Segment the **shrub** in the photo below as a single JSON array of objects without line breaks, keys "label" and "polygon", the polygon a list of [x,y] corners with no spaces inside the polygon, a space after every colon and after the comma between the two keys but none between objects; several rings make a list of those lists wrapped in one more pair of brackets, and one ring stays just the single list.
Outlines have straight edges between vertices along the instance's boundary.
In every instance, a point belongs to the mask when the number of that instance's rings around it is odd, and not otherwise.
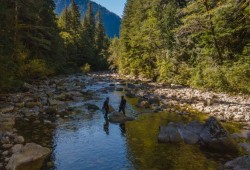
[{"label": "shrub", "polygon": [[28,62],[29,63],[20,66],[19,73],[20,77],[25,80],[34,79],[38,79],[45,78],[45,77],[50,75],[53,74],[53,71],[47,67],[46,63],[43,60],[39,59],[35,59]]},{"label": "shrub", "polygon": [[81,71],[84,73],[86,73],[86,74],[90,72],[91,68],[91,67],[87,62],[85,65],[81,67]]}]

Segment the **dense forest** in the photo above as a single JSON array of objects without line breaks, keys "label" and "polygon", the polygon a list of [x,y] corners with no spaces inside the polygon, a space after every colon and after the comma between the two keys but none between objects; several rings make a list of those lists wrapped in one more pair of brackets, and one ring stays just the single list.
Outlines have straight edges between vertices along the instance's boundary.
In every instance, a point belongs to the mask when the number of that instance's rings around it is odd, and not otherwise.
[{"label": "dense forest", "polygon": [[117,69],[120,73],[149,78],[155,80],[168,83],[187,85],[198,88],[211,89],[221,91],[235,91],[250,92],[250,0],[167,0],[128,0],[126,5],[121,28],[120,38],[115,38],[112,42],[110,48],[111,55],[109,59],[113,69]]},{"label": "dense forest", "polygon": [[0,90],[4,92],[8,90],[19,90],[24,81],[29,81],[38,79],[57,74],[72,73],[80,71],[80,67],[83,71],[94,70],[100,70],[108,68],[105,58],[107,56],[109,41],[106,36],[104,28],[100,11],[94,16],[91,3],[88,4],[88,10],[83,20],[81,20],[79,10],[74,0],[72,0],[70,6],[65,8],[61,16],[57,17],[55,13],[55,5],[53,0],[1,0],[0,3],[0,84]]},{"label": "dense forest", "polygon": [[83,19],[76,1],[72,0],[70,5],[65,7],[59,17],[55,12],[55,4],[53,0],[8,0],[0,0],[0,90],[5,91],[10,89],[18,90],[24,82],[38,79],[53,75],[93,70],[94,71],[107,69],[109,63],[111,69],[116,69],[119,73],[139,77],[149,78],[155,81],[177,84],[187,85],[192,87],[224,91],[250,92],[250,0],[217,0],[154,0],[150,1],[142,0],[128,0],[124,12],[119,38],[114,38],[111,43],[106,35],[101,12],[95,14],[90,0]]}]

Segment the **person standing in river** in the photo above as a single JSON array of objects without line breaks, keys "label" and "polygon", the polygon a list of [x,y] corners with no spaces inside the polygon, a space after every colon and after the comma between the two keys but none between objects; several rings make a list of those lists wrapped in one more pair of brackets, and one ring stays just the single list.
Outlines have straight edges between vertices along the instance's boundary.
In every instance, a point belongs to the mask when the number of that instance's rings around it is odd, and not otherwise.
[{"label": "person standing in river", "polygon": [[121,100],[119,108],[119,112],[121,112],[122,111],[125,116],[125,113],[126,101],[124,97],[125,96],[121,96]]},{"label": "person standing in river", "polygon": [[109,97],[107,97],[103,104],[102,110],[103,108],[105,111],[105,116],[104,116],[106,119],[109,112]]}]

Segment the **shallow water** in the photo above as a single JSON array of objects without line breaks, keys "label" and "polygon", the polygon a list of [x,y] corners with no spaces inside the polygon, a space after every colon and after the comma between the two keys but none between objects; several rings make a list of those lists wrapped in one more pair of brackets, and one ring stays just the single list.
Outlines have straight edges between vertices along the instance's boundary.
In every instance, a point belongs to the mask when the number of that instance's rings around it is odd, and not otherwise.
[{"label": "shallow water", "polygon": [[221,153],[213,153],[201,150],[198,146],[187,145],[183,143],[177,144],[160,144],[157,142],[158,130],[160,125],[167,125],[170,121],[177,122],[187,122],[196,119],[200,120],[200,115],[192,117],[184,117],[178,116],[174,113],[167,113],[167,112],[138,115],[142,110],[138,109],[134,106],[135,99],[128,99],[127,111],[129,116],[137,117],[137,121],[128,122],[125,124],[113,124],[104,119],[102,113],[99,111],[95,113],[88,113],[80,107],[85,103],[92,103],[101,107],[105,97],[109,96],[111,105],[118,110],[121,92],[111,92],[104,94],[97,92],[98,89],[109,86],[109,84],[104,82],[100,82],[92,86],[86,88],[93,91],[93,99],[82,102],[75,103],[71,103],[71,106],[78,107],[78,111],[67,118],[57,120],[54,125],[42,124],[37,125],[30,122],[17,122],[16,128],[19,134],[24,136],[27,142],[34,142],[53,149],[50,160],[55,163],[53,168],[49,168],[45,165],[44,169],[61,170],[112,169],[200,169],[215,169],[227,160],[232,159],[234,156]]}]

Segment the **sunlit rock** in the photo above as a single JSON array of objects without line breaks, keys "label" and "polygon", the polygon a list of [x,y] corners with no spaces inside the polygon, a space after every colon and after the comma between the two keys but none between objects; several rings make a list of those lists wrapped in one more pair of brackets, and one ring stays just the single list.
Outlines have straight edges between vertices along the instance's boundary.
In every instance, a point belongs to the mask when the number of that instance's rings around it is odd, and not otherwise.
[{"label": "sunlit rock", "polygon": [[42,167],[44,160],[48,157],[51,152],[51,150],[49,149],[33,143],[27,143],[20,151],[12,155],[6,167],[7,170],[17,170],[15,169],[22,170],[30,169],[34,170],[38,170]]},{"label": "sunlit rock", "polygon": [[135,119],[132,118],[127,116],[122,113],[116,112],[114,112],[110,114],[109,117],[109,121],[113,123],[123,123],[127,121],[131,121]]}]

